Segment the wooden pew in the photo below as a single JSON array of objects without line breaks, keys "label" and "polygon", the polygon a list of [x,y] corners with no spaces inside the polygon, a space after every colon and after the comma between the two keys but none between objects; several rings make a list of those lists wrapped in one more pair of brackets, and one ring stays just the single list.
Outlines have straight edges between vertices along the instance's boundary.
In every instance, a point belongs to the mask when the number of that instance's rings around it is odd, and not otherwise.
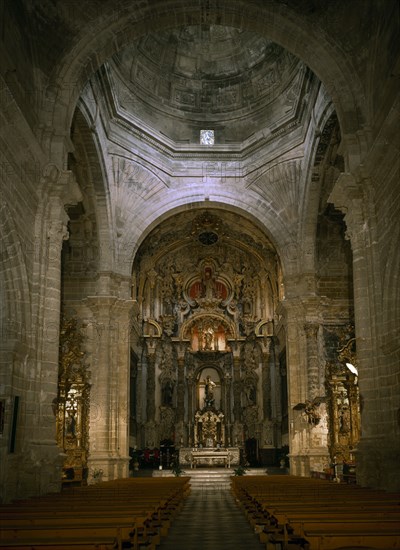
[{"label": "wooden pew", "polygon": [[267,549],[296,548],[323,550],[329,550],[352,544],[381,548],[400,548],[400,495],[348,485],[339,485],[322,480],[285,476],[273,478],[252,476],[251,479],[233,478],[232,488],[249,520],[260,534],[260,540],[266,543]]},{"label": "wooden pew", "polygon": [[109,548],[121,549],[125,543],[135,550],[154,550],[168,530],[170,522],[190,491],[189,478],[167,479],[163,480],[122,480],[101,483],[95,486],[74,488],[60,494],[52,494],[16,502],[9,505],[0,506],[0,548],[58,548],[63,550],[67,548],[91,550],[95,548],[105,550]]}]

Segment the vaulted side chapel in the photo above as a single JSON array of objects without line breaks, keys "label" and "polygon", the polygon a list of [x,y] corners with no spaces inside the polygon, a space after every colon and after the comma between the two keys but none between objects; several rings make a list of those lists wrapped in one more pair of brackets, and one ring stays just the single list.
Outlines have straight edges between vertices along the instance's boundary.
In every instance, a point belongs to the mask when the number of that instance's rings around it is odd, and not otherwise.
[{"label": "vaulted side chapel", "polygon": [[103,1],[19,0],[2,3],[0,133],[1,239],[0,272],[0,466],[1,502],[60,489],[69,479],[91,484],[100,471],[104,481],[131,476],[132,455],[145,450],[172,453],[183,467],[287,467],[290,473],[302,477],[330,472],[333,464],[351,463],[359,485],[400,491],[400,327],[399,4],[391,0],[279,0],[243,2],[239,0]]}]

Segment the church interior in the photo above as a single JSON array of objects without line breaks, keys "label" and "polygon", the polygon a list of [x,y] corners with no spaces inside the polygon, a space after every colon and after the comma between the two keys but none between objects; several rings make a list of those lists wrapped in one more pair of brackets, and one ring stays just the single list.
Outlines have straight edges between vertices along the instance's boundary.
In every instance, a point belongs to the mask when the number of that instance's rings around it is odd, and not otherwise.
[{"label": "church interior", "polygon": [[1,328],[0,361],[0,503],[56,491],[71,480],[80,485],[131,477],[138,457],[152,456],[154,469],[170,468],[173,459],[185,468],[224,467],[284,468],[298,478],[325,477],[349,470],[360,487],[400,492],[400,275],[399,81],[400,71],[399,6],[397,0],[104,0],[7,0],[1,3],[0,258]]}]

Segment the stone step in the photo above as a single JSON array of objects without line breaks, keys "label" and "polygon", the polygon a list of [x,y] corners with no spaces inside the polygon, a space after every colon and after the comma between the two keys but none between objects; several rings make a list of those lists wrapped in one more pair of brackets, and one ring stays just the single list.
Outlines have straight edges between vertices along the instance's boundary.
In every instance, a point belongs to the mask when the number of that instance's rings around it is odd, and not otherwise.
[{"label": "stone step", "polygon": [[[189,476],[192,489],[213,489],[218,490],[225,489],[229,489],[231,485],[231,479],[234,475],[234,469],[222,468],[199,468],[192,469],[189,468],[184,470],[183,476]],[[250,468],[246,470],[245,475],[267,475],[265,469]],[[159,477],[172,476],[175,474],[170,470],[160,470],[152,472],[154,477]]]}]

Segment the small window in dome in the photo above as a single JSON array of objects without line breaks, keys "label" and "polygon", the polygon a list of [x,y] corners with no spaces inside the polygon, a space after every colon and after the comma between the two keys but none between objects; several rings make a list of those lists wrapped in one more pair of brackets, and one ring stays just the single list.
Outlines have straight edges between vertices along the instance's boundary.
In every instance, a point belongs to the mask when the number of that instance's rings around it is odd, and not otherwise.
[{"label": "small window in dome", "polygon": [[210,146],[214,145],[215,141],[214,134],[214,130],[200,130],[200,144],[202,145],[206,145]]}]

